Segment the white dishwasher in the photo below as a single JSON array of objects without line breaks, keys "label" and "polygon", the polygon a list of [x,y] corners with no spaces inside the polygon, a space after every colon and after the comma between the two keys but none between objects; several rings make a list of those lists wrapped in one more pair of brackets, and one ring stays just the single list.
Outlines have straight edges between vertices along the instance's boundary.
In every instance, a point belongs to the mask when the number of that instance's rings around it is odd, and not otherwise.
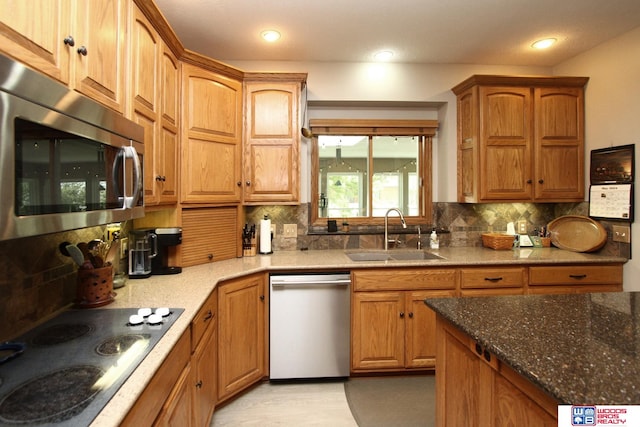
[{"label": "white dishwasher", "polygon": [[292,379],[315,378],[348,377],[350,372],[350,273],[307,274],[294,275],[288,274],[271,274],[270,281],[270,379]]}]

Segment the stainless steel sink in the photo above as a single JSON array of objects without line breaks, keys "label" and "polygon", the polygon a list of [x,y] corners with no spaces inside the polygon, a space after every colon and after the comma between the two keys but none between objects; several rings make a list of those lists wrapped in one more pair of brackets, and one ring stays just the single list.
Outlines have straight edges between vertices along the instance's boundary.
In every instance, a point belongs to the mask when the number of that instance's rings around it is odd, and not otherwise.
[{"label": "stainless steel sink", "polygon": [[345,254],[353,261],[385,261],[391,259],[390,255],[386,252],[354,252]]},{"label": "stainless steel sink", "polygon": [[445,259],[442,257],[430,252],[418,250],[411,251],[395,250],[389,251],[367,251],[347,252],[346,255],[353,261],[382,261],[395,260],[399,261],[406,260],[430,260]]}]

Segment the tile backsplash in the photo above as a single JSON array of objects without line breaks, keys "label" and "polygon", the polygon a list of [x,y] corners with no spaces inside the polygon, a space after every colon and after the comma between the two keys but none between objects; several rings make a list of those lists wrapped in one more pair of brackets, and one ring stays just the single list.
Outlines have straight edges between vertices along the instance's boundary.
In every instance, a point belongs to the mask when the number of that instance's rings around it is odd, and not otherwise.
[{"label": "tile backsplash", "polygon": [[[10,339],[62,309],[72,305],[76,296],[76,274],[77,268],[70,258],[63,256],[57,247],[64,241],[75,243],[103,237],[104,226],[0,242],[0,311],[3,320],[0,324],[0,341]],[[427,247],[429,232],[435,226],[440,233],[440,246],[481,246],[481,233],[489,231],[500,232],[505,230],[508,222],[526,220],[529,231],[549,222],[556,217],[569,214],[588,215],[588,206],[587,202],[562,204],[478,204],[434,203],[434,224],[421,224],[423,249]],[[245,222],[258,224],[263,215],[269,215],[276,228],[276,236],[272,244],[273,250],[324,249],[383,248],[383,227],[351,227],[348,233],[327,233],[326,226],[309,227],[309,204],[296,206],[258,206],[245,208]],[[403,233],[399,225],[392,221],[389,236],[401,240],[406,247],[415,248],[417,243],[416,224],[409,226],[408,231]],[[610,239],[601,251],[610,254],[630,257],[630,245],[614,242]],[[297,238],[283,238],[284,224],[297,224]],[[610,236],[612,223],[602,221]],[[127,232],[129,224],[123,224],[123,230]]]}]

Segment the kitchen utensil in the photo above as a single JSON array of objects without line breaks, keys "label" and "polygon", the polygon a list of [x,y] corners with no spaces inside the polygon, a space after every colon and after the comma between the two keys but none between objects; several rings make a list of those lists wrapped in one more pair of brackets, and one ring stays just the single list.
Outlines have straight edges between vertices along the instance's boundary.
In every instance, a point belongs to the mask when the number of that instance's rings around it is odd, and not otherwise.
[{"label": "kitchen utensil", "polygon": [[80,249],[76,245],[70,244],[65,247],[65,248],[70,257],[74,260],[78,266],[82,267],[85,261],[84,255]]},{"label": "kitchen utensil", "polygon": [[553,245],[559,248],[576,252],[592,252],[598,250],[606,243],[607,237],[607,233],[603,226],[598,222],[586,216],[574,215],[566,215],[555,219],[548,224],[548,229]]},{"label": "kitchen utensil", "polygon": [[70,255],[66,248],[66,246],[70,245],[71,243],[67,241],[63,241],[65,242],[61,242],[58,247],[61,254],[67,257],[70,257]]}]

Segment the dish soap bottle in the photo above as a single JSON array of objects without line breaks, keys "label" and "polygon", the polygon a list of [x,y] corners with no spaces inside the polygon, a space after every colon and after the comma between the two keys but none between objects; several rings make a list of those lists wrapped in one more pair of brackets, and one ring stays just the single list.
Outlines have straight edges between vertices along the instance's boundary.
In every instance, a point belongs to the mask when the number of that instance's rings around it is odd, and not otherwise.
[{"label": "dish soap bottle", "polygon": [[433,229],[430,236],[430,248],[433,249],[438,249],[439,247],[439,239],[435,229]]}]

